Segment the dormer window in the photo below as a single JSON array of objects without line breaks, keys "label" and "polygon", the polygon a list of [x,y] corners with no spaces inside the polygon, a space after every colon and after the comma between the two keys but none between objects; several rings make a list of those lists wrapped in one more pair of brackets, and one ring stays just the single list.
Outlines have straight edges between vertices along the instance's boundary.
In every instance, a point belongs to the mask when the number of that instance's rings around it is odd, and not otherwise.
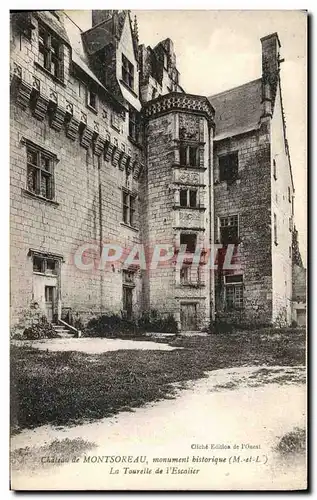
[{"label": "dormer window", "polygon": [[48,71],[54,76],[60,80],[64,80],[64,76],[63,59],[64,57],[63,44],[58,38],[54,36],[43,27],[39,25],[39,63],[44,69]]},{"label": "dormer window", "polygon": [[134,90],[134,67],[132,63],[123,55],[122,56],[122,79],[125,84],[132,90]]}]

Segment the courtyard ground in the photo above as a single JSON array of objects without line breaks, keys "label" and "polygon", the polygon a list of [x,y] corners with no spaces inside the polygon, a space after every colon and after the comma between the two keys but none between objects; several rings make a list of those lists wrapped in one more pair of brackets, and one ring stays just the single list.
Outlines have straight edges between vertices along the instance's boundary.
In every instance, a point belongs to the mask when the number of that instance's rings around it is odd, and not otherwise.
[{"label": "courtyard ground", "polygon": [[[141,490],[150,484],[129,476],[129,483],[126,475],[112,476],[106,464],[71,463],[42,463],[42,456],[70,457],[75,454],[80,457],[128,454],[146,455],[149,467],[153,467],[153,457],[190,456],[221,457],[225,452],[220,450],[208,451],[191,448],[192,444],[217,443],[248,443],[261,448],[251,452],[260,455],[260,462],[247,467],[241,463],[228,468],[223,464],[200,464],[197,476],[170,476],[164,479],[164,488],[186,489],[186,485],[200,489],[208,487],[230,489],[251,487],[275,489],[305,487],[305,456],[302,452],[305,447],[306,392],[305,387],[305,334],[301,331],[264,331],[257,332],[240,332],[235,334],[200,337],[176,338],[166,345],[170,350],[140,350],[135,342],[135,351],[126,349],[101,353],[98,346],[98,354],[70,351],[48,351],[29,346],[13,346],[11,355],[12,377],[12,421],[14,432],[11,445],[12,454],[13,488],[23,484],[27,488],[72,488],[108,488],[119,489],[139,484]],[[294,453],[284,453],[280,443],[295,444]],[[151,487],[159,487],[159,478],[152,476]],[[245,449],[241,456],[250,455],[250,450]],[[143,342],[152,348],[152,342]],[[103,339],[106,352],[107,339]],[[101,339],[89,339],[92,343]],[[264,465],[264,456],[269,459]]]}]

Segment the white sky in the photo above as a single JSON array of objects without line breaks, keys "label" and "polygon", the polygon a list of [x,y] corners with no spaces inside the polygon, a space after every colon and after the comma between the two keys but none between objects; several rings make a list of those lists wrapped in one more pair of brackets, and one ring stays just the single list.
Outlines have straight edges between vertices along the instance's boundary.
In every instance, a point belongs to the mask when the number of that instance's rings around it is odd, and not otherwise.
[{"label": "white sky", "polygon": [[[281,66],[282,91],[295,188],[295,223],[299,232],[300,251],[306,265],[307,229],[307,213],[306,116],[307,112],[306,79],[306,13],[299,11],[258,11],[166,10],[151,11],[140,10],[130,12],[137,15],[140,43],[153,46],[166,37],[173,39],[177,60],[177,65],[180,72],[180,82],[186,91],[208,96],[261,77],[261,47],[260,38],[274,32],[278,32],[281,43],[281,57],[286,60]],[[66,11],[83,31],[91,26],[91,11]]]}]

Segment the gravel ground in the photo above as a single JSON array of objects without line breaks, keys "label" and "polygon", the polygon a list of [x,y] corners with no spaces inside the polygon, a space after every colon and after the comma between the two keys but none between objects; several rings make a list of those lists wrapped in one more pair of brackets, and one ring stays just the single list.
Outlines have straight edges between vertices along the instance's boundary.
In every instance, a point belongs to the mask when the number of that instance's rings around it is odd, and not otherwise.
[{"label": "gravel ground", "polygon": [[[146,489],[264,489],[277,490],[302,489],[306,487],[305,455],[295,453],[285,457],[276,450],[282,436],[296,428],[306,428],[306,389],[303,383],[304,367],[268,367],[255,366],[216,370],[210,373],[207,378],[187,383],[187,389],[179,391],[176,399],[157,402],[131,412],[123,412],[116,416],[77,426],[56,428],[49,426],[43,426],[33,430],[25,430],[12,438],[13,466],[12,487],[19,489]],[[105,463],[103,457],[110,456],[146,456],[146,463]],[[153,458],[188,458],[189,462],[176,464],[153,463]],[[70,461],[66,464],[42,462],[42,457],[53,456]],[[167,468],[171,465],[185,470],[194,469],[198,473],[168,473]],[[152,473],[124,473],[127,466],[134,470],[152,470]],[[230,446],[230,449],[213,449],[211,444]],[[193,457],[207,461],[202,463],[193,462]],[[77,464],[71,462],[74,452],[78,460]],[[239,461],[228,461],[233,456],[240,456]],[[100,463],[87,463],[88,457],[90,461],[101,459]],[[159,467],[163,474],[155,473]],[[221,458],[226,458],[226,462],[219,462]]]}]

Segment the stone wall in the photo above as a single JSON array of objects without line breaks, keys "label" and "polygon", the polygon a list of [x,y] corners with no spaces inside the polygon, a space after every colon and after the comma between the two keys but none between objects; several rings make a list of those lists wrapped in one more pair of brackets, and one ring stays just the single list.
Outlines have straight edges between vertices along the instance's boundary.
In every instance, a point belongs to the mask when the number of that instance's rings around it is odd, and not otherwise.
[{"label": "stone wall", "polygon": [[[34,276],[30,248],[38,251],[61,255],[63,259],[61,266],[61,300],[63,308],[70,308],[85,318],[108,311],[119,313],[122,309],[122,265],[113,268],[108,264],[105,270],[82,271],[74,265],[74,254],[80,245],[92,243],[99,250],[102,243],[117,243],[128,249],[139,242],[138,202],[136,202],[136,228],[130,228],[122,223],[122,187],[127,187],[137,194],[140,169],[140,150],[127,140],[127,117],[121,113],[122,126],[119,131],[111,128],[110,115],[117,112],[100,92],[97,113],[88,108],[82,84],[74,75],[69,73],[69,48],[65,46],[65,86],[58,82],[36,65],[38,51],[37,28],[34,28],[31,41],[21,38],[19,33],[12,31],[11,36],[12,85],[11,92],[10,156],[11,222],[10,226],[11,240],[11,298],[12,324],[18,321],[20,314],[31,305],[34,295]],[[26,143],[27,139],[57,157],[55,168],[55,196],[53,201],[45,200],[30,194],[27,189],[27,172]],[[32,87],[37,79],[40,84],[40,94],[46,103],[41,113],[36,113],[31,104],[33,92]],[[55,125],[49,112],[53,97],[57,99],[61,115],[60,127]],[[138,315],[141,289],[140,273],[137,273],[134,297],[134,312]],[[72,108],[72,117],[78,119],[74,131],[70,135],[65,113],[67,102]],[[21,81],[30,84],[30,95],[23,97]],[[101,139],[99,149],[93,137]]]},{"label": "stone wall", "polygon": [[[219,241],[219,232],[218,223],[219,217],[238,215],[239,219],[238,269],[234,273],[243,275],[244,291],[244,310],[229,312],[224,310],[224,286],[222,277],[220,287],[219,274],[216,278],[217,286],[217,294],[220,298],[217,307],[219,315],[223,315],[226,319],[249,321],[270,322],[272,315],[272,292],[271,235],[271,212],[270,208],[271,200],[270,190],[271,182],[270,176],[271,172],[269,131],[264,124],[260,130],[237,136],[214,143],[214,180],[215,241]],[[224,181],[220,182],[218,155],[238,151],[239,166],[238,171],[238,179],[231,183]]]}]

